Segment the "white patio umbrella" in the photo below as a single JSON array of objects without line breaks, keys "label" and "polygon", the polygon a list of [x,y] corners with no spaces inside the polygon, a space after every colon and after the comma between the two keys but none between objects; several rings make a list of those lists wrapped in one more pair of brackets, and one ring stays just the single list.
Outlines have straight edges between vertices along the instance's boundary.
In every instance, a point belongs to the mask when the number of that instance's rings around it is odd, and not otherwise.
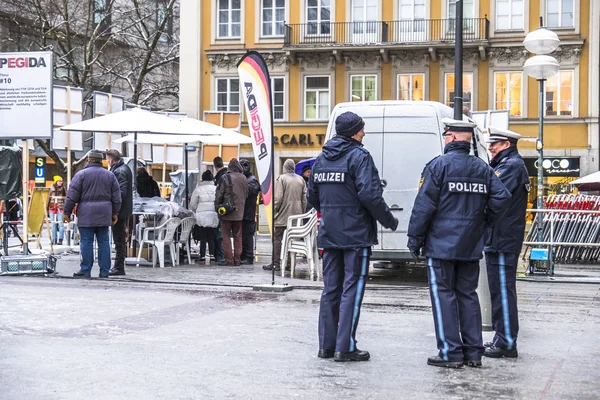
[{"label": "white patio umbrella", "polygon": [[579,190],[584,191],[596,191],[600,190],[600,171],[593,173],[583,177],[569,183],[576,186]]}]

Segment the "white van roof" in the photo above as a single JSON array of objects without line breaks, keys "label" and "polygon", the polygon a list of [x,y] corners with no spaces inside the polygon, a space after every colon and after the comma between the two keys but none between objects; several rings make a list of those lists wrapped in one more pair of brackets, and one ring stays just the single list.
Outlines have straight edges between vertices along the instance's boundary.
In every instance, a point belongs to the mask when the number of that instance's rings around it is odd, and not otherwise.
[{"label": "white van roof", "polygon": [[444,104],[432,101],[416,101],[394,100],[383,100],[379,101],[348,102],[338,103],[333,110],[333,114],[337,110],[346,108],[353,109],[367,107],[396,106],[431,106],[440,114],[445,115],[449,113],[453,113],[452,109]]}]

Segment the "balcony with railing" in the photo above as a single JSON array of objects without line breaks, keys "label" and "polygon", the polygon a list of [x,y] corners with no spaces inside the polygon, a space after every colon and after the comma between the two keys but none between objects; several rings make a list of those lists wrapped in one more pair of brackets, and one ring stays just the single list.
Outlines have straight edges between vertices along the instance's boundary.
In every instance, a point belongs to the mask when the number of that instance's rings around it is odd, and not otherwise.
[{"label": "balcony with railing", "polygon": [[[313,22],[298,24],[285,24],[285,32],[284,47],[289,48],[351,47],[356,46],[382,45],[386,46],[449,43],[454,42],[455,32],[455,19],[422,19],[420,20],[377,21],[345,22]],[[463,20],[463,42],[481,43],[487,41],[489,37],[489,20],[485,18],[471,18]]]}]

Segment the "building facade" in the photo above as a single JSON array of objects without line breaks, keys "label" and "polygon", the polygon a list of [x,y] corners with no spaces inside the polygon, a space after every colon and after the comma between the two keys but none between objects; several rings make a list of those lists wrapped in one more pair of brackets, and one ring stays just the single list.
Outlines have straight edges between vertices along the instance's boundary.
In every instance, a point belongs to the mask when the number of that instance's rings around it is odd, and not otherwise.
[{"label": "building facade", "polygon": [[[242,112],[241,131],[248,132],[243,120],[243,105],[240,99],[236,65],[241,56],[249,49],[260,51],[267,61],[271,75],[274,104],[277,168],[287,158],[303,159],[318,154],[322,146],[330,112],[338,102],[373,100],[432,100],[453,106],[454,88],[454,19],[456,0],[206,0],[182,2],[181,37],[180,110],[202,119],[206,111]],[[557,33],[561,41],[560,47],[553,55],[561,65],[559,73],[547,81],[544,96],[545,129],[544,146],[550,163],[548,184],[553,191],[564,191],[570,178],[599,170],[600,165],[598,119],[599,97],[599,3],[595,0],[464,0],[464,104],[470,111],[491,110],[510,110],[510,128],[531,139],[538,136],[538,82],[524,75],[523,64],[529,56],[522,44],[526,34],[540,26],[540,15],[545,25]],[[521,154],[532,164],[537,155],[534,140],[520,143]]]}]

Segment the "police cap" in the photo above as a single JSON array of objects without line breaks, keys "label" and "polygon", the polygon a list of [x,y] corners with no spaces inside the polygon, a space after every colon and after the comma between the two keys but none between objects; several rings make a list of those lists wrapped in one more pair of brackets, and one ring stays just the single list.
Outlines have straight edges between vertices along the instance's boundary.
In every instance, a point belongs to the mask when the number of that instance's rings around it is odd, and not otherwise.
[{"label": "police cap", "polygon": [[474,123],[467,121],[457,120],[450,118],[442,118],[442,123],[446,126],[445,130],[447,131],[460,132],[473,133],[474,129],[477,125]]},{"label": "police cap", "polygon": [[511,143],[516,143],[521,137],[521,135],[515,132],[508,130],[489,126],[488,129],[489,135],[488,143],[494,143],[504,141],[508,141]]}]

